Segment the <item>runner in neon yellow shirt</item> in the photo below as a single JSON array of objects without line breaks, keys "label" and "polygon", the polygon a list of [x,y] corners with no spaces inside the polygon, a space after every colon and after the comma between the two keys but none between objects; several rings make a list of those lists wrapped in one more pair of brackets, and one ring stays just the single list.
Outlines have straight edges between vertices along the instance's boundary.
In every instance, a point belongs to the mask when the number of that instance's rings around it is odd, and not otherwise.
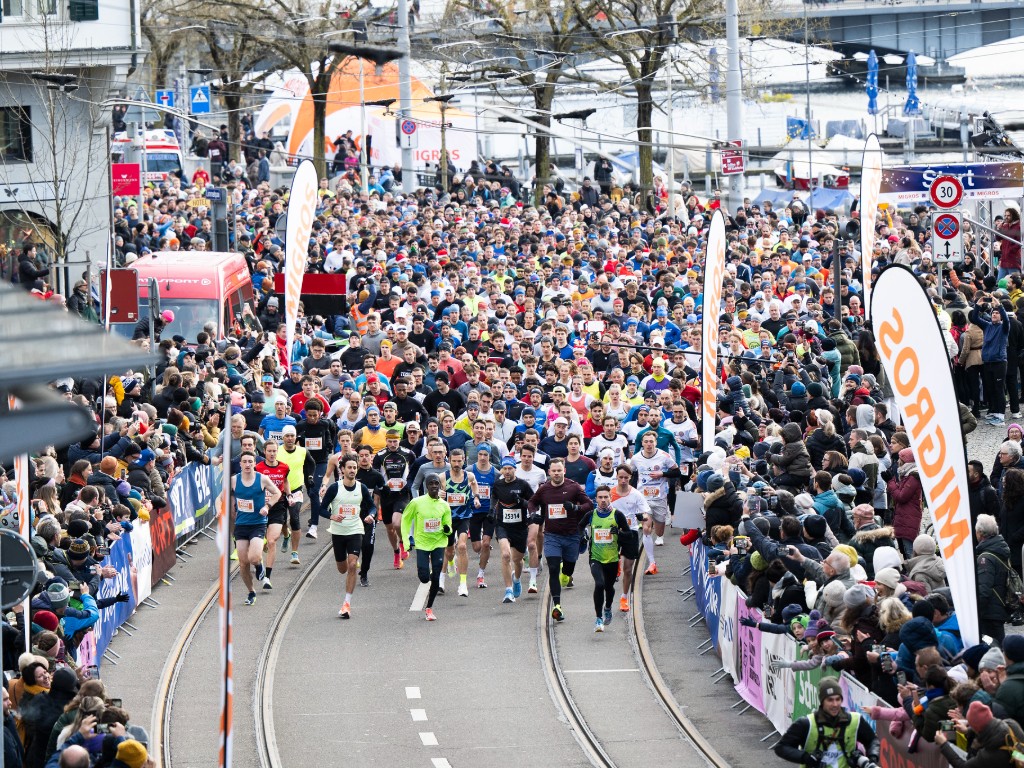
[{"label": "runner in neon yellow shirt", "polygon": [[430,584],[425,612],[426,621],[436,621],[432,606],[439,589],[439,581],[443,565],[444,554],[452,524],[451,509],[447,502],[440,499],[441,481],[437,475],[430,475],[424,482],[427,494],[416,497],[406,506],[402,516],[401,531],[403,541],[408,541],[410,549],[415,548],[417,559],[417,571],[420,582]]}]

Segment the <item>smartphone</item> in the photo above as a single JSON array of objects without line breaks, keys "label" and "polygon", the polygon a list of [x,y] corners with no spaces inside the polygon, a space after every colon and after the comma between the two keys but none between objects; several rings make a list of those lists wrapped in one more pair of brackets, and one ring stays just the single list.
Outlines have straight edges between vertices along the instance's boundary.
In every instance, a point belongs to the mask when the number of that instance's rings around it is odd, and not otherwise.
[{"label": "smartphone", "polygon": [[69,590],[74,591],[78,591],[81,587],[80,582],[76,581],[69,581],[68,584]]},{"label": "smartphone", "polygon": [[100,679],[99,668],[97,665],[90,665],[85,667],[83,674],[83,679]]},{"label": "smartphone", "polygon": [[105,723],[101,723],[96,725],[96,733],[108,734],[110,731],[110,725]]},{"label": "smartphone", "polygon": [[109,554],[110,551],[108,547],[97,547],[96,552],[96,557],[100,559],[106,558]]},{"label": "smartphone", "polygon": [[897,681],[898,685],[903,686],[907,684],[906,672],[900,671],[897,674]]},{"label": "smartphone", "polygon": [[127,469],[123,469],[121,470],[120,479],[122,480],[126,480],[127,478]]},{"label": "smartphone", "polygon": [[950,732],[954,731],[954,722],[951,720],[942,720],[939,725],[939,729],[944,732]]},{"label": "smartphone", "polygon": [[123,708],[122,699],[120,698],[112,698],[108,700],[110,701],[110,706],[119,708]]}]

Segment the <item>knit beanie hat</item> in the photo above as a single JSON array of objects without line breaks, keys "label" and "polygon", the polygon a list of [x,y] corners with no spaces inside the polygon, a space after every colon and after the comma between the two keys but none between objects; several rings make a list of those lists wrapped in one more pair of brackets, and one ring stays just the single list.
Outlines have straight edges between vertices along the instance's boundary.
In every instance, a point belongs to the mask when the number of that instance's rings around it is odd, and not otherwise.
[{"label": "knit beanie hat", "polygon": [[[990,646],[983,642],[965,649],[961,655],[961,659],[966,666],[973,670],[980,670],[980,664],[990,649]],[[999,656],[1002,657],[1001,651]]]},{"label": "knit beanie hat", "polygon": [[891,567],[898,569],[902,566],[903,559],[898,550],[894,547],[888,546],[878,547],[873,554],[872,559],[873,568],[876,573],[884,568]]},{"label": "knit beanie hat", "polygon": [[814,509],[813,498],[807,493],[800,493],[793,498],[796,505],[798,514],[803,514],[809,512]]},{"label": "knit beanie hat", "polygon": [[148,754],[146,748],[139,742],[133,739],[127,739],[118,744],[117,755],[117,760],[124,763],[131,768],[142,768],[148,759]]},{"label": "knit beanie hat", "polygon": [[936,546],[935,539],[931,536],[927,534],[920,534],[914,539],[913,546],[913,553],[916,555],[934,555],[936,551]]},{"label": "knit beanie hat", "polygon": [[1009,635],[1003,640],[1002,651],[1008,663],[1024,662],[1024,636],[1018,635]]},{"label": "knit beanie hat", "polygon": [[973,701],[970,705],[968,709],[966,718],[970,727],[976,734],[980,734],[990,724],[994,717],[990,708],[979,701]]},{"label": "knit beanie hat", "polygon": [[840,581],[832,581],[825,586],[822,590],[822,595],[826,604],[833,609],[843,605],[846,591],[845,585]]},{"label": "knit beanie hat", "polygon": [[846,590],[843,600],[844,605],[850,608],[856,608],[861,606],[870,601],[874,594],[873,590],[869,587],[863,584],[857,584]]},{"label": "knit beanie hat", "polygon": [[903,448],[898,454],[900,461],[904,463],[909,463],[914,461],[914,454],[912,448]]},{"label": "knit beanie hat", "polygon": [[895,590],[900,583],[900,574],[896,569],[890,568],[886,568],[876,573],[875,578],[876,583],[882,584],[890,589]]},{"label": "knit beanie hat", "polygon": [[750,555],[750,565],[757,571],[763,571],[767,569],[768,563],[760,553],[755,551]]},{"label": "knit beanie hat", "polygon": [[[842,696],[842,690],[838,680],[834,677],[829,676],[821,678],[818,689],[819,691],[819,700],[822,701],[828,697],[836,695]],[[991,712],[989,711],[990,720],[991,718]]]},{"label": "knit beanie hat", "polygon": [[1001,666],[1006,666],[1006,661],[1004,656],[998,647],[993,647],[985,652],[978,664],[977,668],[979,672],[982,670],[995,670]]},{"label": "knit beanie hat", "polygon": [[859,558],[856,549],[852,546],[848,544],[840,544],[835,547],[833,551],[836,552],[840,552],[847,555],[850,561],[851,567],[858,565]]},{"label": "knit beanie hat", "polygon": [[824,517],[816,514],[812,514],[807,516],[804,520],[803,527],[812,538],[817,539],[824,539],[828,526],[827,522]]}]

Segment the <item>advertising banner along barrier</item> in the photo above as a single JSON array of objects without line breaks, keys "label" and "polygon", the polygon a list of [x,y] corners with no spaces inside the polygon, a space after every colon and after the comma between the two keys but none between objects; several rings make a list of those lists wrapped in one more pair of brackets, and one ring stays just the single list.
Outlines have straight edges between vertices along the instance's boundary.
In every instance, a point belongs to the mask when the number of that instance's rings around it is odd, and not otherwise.
[{"label": "advertising banner along barrier", "polygon": [[892,266],[880,275],[873,290],[871,318],[881,359],[908,432],[925,498],[932,516],[965,646],[976,645],[979,641],[976,601],[974,553],[963,438],[950,364],[941,330],[930,300],[914,274],[907,268]]},{"label": "advertising banner along barrier", "polygon": [[718,349],[719,331],[718,326],[725,270],[726,240],[724,217],[719,209],[712,217],[706,252],[702,327],[702,445],[706,451],[714,445],[718,379]]},{"label": "advertising banner along barrier", "polygon": [[296,169],[291,186],[286,223],[285,305],[286,341],[288,363],[290,365],[303,276],[308,256],[309,240],[318,200],[317,194],[318,179],[315,167],[310,160],[303,160]]},{"label": "advertising banner along barrier", "polygon": [[863,154],[862,165],[860,210],[861,271],[862,275],[862,300],[865,315],[869,315],[872,274],[873,249],[876,236],[875,231],[882,174],[883,155],[876,134],[871,134],[866,141]]},{"label": "advertising banner along barrier", "polygon": [[[736,630],[738,650],[739,678],[735,686],[736,691],[747,703],[764,713],[761,667],[761,631],[753,627],[745,626],[737,622]],[[739,599],[736,602],[736,614],[739,619],[748,619],[758,622],[762,619],[760,612],[747,607],[745,600]]]}]

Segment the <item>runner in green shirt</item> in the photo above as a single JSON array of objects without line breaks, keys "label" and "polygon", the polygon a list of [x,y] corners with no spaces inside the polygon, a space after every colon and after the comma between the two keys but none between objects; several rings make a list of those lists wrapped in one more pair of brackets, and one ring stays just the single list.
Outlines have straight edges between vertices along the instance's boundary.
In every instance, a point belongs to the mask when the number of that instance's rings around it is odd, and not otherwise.
[{"label": "runner in green shirt", "polygon": [[425,612],[426,621],[436,621],[432,606],[439,589],[439,581],[442,570],[445,549],[452,530],[451,509],[447,502],[440,499],[441,479],[436,475],[430,475],[424,482],[427,492],[426,496],[419,496],[410,501],[403,512],[401,527],[403,541],[408,541],[410,549],[415,548],[417,556],[417,573],[421,583],[430,585]]}]

